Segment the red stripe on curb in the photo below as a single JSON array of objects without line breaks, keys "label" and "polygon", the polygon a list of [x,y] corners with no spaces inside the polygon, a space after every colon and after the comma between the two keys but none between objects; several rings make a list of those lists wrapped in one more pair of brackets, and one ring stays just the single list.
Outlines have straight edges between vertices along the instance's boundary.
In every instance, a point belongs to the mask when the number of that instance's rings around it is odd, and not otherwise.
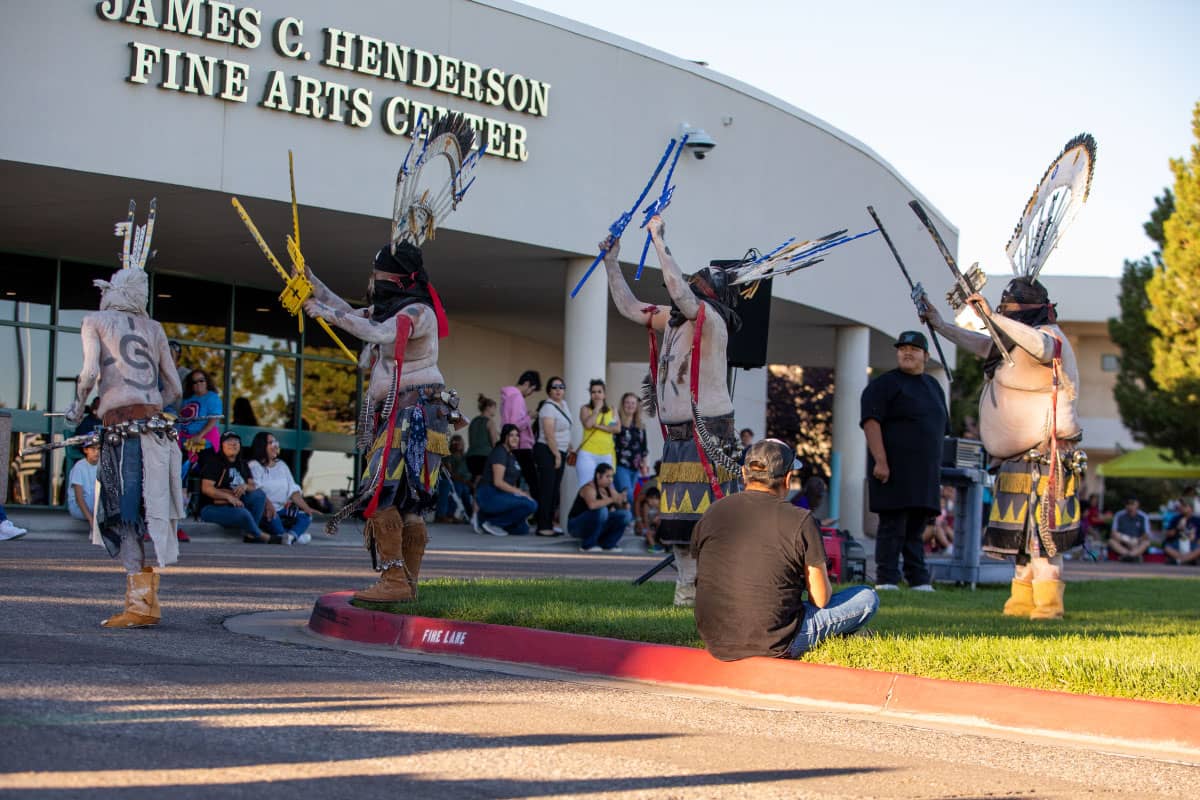
[{"label": "red stripe on curb", "polygon": [[737,690],[809,700],[864,706],[876,711],[968,718],[1003,727],[1081,735],[1187,749],[1200,749],[1200,707],[1149,701],[1079,695],[1044,690],[944,680],[770,658],[753,658],[723,663],[702,650],[492,624],[411,616],[359,609],[349,604],[352,591],[324,595],[316,601],[308,626],[313,632],[334,638],[368,644],[378,644],[430,653],[459,655],[540,666],[582,673],[657,682]]}]

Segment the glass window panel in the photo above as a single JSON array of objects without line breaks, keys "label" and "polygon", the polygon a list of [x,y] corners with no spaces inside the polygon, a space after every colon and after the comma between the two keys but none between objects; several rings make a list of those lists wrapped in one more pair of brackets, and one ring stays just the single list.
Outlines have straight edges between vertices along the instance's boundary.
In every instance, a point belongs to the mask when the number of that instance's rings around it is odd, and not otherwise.
[{"label": "glass window panel", "polygon": [[[305,322],[305,339],[304,354],[346,360],[347,356],[342,350],[316,321],[310,318]],[[352,335],[331,324],[330,327],[355,357],[355,362],[363,344]]]},{"label": "glass window panel", "polygon": [[317,432],[351,434],[355,432],[358,406],[357,371],[355,366],[305,359],[302,394],[302,427]]},{"label": "glass window panel", "polygon": [[56,261],[12,254],[0,254],[0,319],[11,321],[49,324],[55,289]]},{"label": "glass window panel", "polygon": [[48,442],[47,434],[42,433],[14,433],[11,442],[13,461],[11,465],[7,503],[18,505],[53,505],[50,476],[52,466],[51,453],[20,455],[23,449]]},{"label": "glass window panel", "polygon": [[290,357],[233,351],[231,355],[231,424],[254,427],[293,427],[290,411],[294,397],[296,370],[296,360]]},{"label": "glass window panel", "polygon": [[307,470],[300,482],[306,498],[316,497],[320,505],[327,509],[331,507],[335,511],[343,506],[353,491],[354,483],[355,460],[352,454],[340,452],[318,450],[307,451],[310,455],[306,461]]},{"label": "glass window panel", "polygon": [[[232,288],[226,285],[163,274],[154,274],[152,286],[152,299],[153,317],[161,323],[169,338],[220,345],[226,344],[227,324]],[[198,363],[188,362],[185,358],[184,365],[190,367],[200,367]]]},{"label": "glass window panel", "polygon": [[[279,293],[238,286],[235,290],[234,336],[233,343],[242,346],[274,351],[294,351],[298,348],[299,330],[297,318],[284,311],[278,298]],[[305,327],[314,323],[305,316]]]},{"label": "glass window panel", "polygon": [[0,326],[0,407],[47,411],[47,369],[50,362],[50,335],[48,331],[11,326]]},{"label": "glass window panel", "polygon": [[[56,337],[56,362],[53,391],[53,403],[50,410],[61,412],[65,410],[75,398],[76,382],[82,367],[82,347],[80,334],[71,332],[57,332]],[[88,402],[98,395],[98,387],[95,387]]]},{"label": "glass window panel", "polygon": [[101,291],[92,284],[95,279],[109,279],[116,270],[116,266],[102,266],[83,264],[72,262],[63,262],[59,292],[59,302],[58,325],[81,327],[83,316],[99,309]]}]

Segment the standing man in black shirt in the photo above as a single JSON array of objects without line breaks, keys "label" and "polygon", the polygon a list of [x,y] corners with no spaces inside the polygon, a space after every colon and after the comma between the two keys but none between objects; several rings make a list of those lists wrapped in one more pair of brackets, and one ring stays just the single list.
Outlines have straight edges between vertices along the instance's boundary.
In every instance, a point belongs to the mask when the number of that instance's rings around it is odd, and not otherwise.
[{"label": "standing man in black shirt", "polygon": [[875,554],[877,590],[895,590],[901,576],[899,561],[903,551],[905,580],[915,591],[933,591],[924,557],[922,535],[928,520],[940,512],[940,472],[943,438],[949,431],[945,395],[939,383],[925,372],[929,349],[924,333],[905,330],[894,343],[899,367],[880,376],[870,383],[861,395],[861,422],[869,449],[868,460],[870,510],[879,515]]},{"label": "standing man in black shirt", "polygon": [[[714,502],[694,528],[690,547],[697,564],[695,618],[698,630],[712,656],[727,661],[754,656],[797,657],[830,636],[852,633],[866,624],[878,608],[878,597],[870,587],[855,586],[833,594],[820,530],[810,512],[787,502],[787,479],[796,458],[791,447],[775,438],[757,442],[746,452],[742,475],[746,489]],[[802,597],[807,587],[808,601]]]}]

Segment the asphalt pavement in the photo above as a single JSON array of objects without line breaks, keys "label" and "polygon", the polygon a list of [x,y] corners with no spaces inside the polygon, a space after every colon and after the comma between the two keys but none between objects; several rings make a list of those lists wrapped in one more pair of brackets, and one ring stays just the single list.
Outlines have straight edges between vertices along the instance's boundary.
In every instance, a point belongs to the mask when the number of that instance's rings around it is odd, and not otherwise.
[{"label": "asphalt pavement", "polygon": [[[100,549],[76,539],[33,536],[0,544],[1,597],[7,612],[0,620],[0,798],[361,798],[405,796],[451,798],[583,797],[1043,798],[1178,797],[1194,794],[1196,766],[1153,758],[923,723],[911,725],[737,697],[689,692],[355,647],[339,648],[313,638],[248,635],[247,616],[268,611],[295,627],[319,593],[362,586],[371,580],[367,556],[349,536],[344,546],[272,547],[202,537],[183,547],[182,561],[162,577],[163,624],[155,629],[107,631],[97,623],[119,607],[122,574]],[[655,561],[651,555],[581,555],[559,540],[530,541],[528,550],[442,549],[436,534],[423,574],[467,576],[572,575],[630,579]]]}]

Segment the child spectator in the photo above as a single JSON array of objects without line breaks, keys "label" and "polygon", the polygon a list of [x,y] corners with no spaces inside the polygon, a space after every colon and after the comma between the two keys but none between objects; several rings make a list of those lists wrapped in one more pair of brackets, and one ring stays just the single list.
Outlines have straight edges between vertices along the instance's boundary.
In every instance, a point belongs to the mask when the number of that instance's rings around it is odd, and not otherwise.
[{"label": "child spectator", "polygon": [[651,487],[643,490],[637,497],[635,514],[637,533],[645,539],[647,553],[664,553],[664,548],[657,542],[657,533],[661,498],[659,488]]},{"label": "child spectator", "polygon": [[[473,513],[473,501],[471,485],[471,475],[466,463],[464,443],[461,435],[452,435],[449,441],[450,455],[442,461],[450,476],[449,480],[444,473],[439,479],[437,486],[437,501],[436,522],[443,523],[459,521],[465,522]],[[457,493],[465,516],[458,520],[452,510],[452,492]]]},{"label": "child spectator", "polygon": [[97,469],[100,453],[99,443],[86,445],[83,449],[84,458],[75,463],[69,475],[67,499],[68,511],[73,518],[86,522],[90,530],[93,525],[93,515]]},{"label": "child spectator", "polygon": [[1168,538],[1164,541],[1163,548],[1168,557],[1169,563],[1179,565],[1200,563],[1200,541],[1196,532],[1200,526],[1186,515],[1178,519]]}]

